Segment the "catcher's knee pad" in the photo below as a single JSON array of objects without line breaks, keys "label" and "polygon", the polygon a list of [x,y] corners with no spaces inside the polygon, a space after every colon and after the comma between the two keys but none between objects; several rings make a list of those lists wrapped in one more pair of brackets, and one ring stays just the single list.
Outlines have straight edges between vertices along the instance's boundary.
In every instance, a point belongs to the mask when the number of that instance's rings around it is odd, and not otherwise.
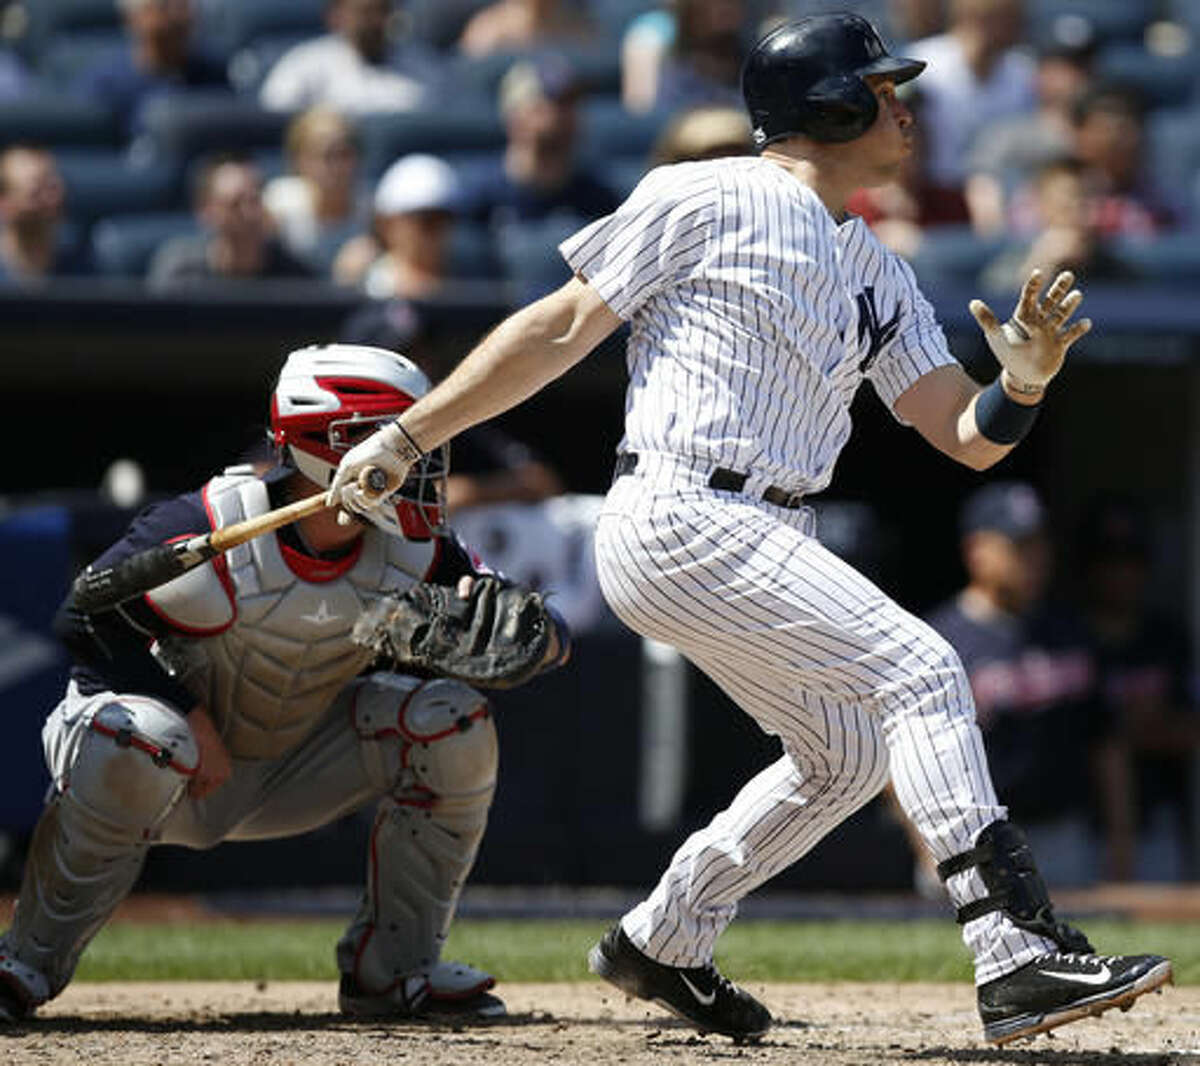
[{"label": "catcher's knee pad", "polygon": [[131,830],[141,839],[151,839],[164,818],[179,799],[198,762],[198,750],[188,724],[181,714],[159,701],[138,697],[121,697],[101,706],[91,719],[67,778],[65,799],[114,831]]},{"label": "catcher's knee pad", "polygon": [[33,834],[7,947],[14,958],[45,977],[48,994],[56,994],[67,984],[83,949],[136,882],[146,851],[194,771],[199,757],[191,731],[181,715],[166,705],[145,698],[121,696],[101,705],[87,722],[61,784],[62,790],[45,809]]},{"label": "catcher's knee pad", "polygon": [[382,673],[367,677],[355,692],[352,712],[356,730],[363,741],[369,770],[401,802],[424,805],[442,815],[474,809],[487,810],[494,790],[498,763],[498,742],[489,703],[481,694],[459,682],[442,679],[423,681],[401,675]]},{"label": "catcher's knee pad", "polygon": [[1030,847],[1022,830],[1008,820],[999,820],[984,828],[972,849],[939,863],[937,869],[942,881],[972,868],[977,868],[989,895],[962,905],[957,912],[957,922],[964,924],[989,913],[1001,910],[1016,926],[1054,941],[1063,951],[1092,952],[1092,947],[1084,934],[1056,917],[1044,882],[1037,869]]}]

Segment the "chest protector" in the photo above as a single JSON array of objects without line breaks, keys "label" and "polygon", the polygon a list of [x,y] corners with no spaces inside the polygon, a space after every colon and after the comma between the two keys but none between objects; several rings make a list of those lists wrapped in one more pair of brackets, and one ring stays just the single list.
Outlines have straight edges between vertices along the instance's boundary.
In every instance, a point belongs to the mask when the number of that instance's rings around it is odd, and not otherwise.
[{"label": "chest protector", "polygon": [[[407,541],[368,526],[353,564],[290,563],[275,534],[260,536],[152,592],[151,604],[180,634],[161,642],[167,662],[182,664],[178,678],[206,705],[233,757],[268,760],[283,755],[307,736],[340,690],[368,665],[372,653],[351,642],[351,631],[360,613],[383,596],[399,594],[429,572],[436,558],[436,541]],[[209,482],[204,495],[214,529],[265,513],[271,506],[265,485],[255,477],[228,473]]]}]

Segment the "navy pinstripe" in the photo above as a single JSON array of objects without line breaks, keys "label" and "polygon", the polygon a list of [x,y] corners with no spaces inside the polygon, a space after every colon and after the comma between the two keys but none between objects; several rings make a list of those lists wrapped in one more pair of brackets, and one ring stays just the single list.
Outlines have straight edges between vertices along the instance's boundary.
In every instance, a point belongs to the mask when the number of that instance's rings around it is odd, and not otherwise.
[{"label": "navy pinstripe", "polygon": [[[728,808],[683,843],[650,896],[622,919],[625,931],[649,955],[673,966],[703,966],[745,894],[796,860],[892,779],[902,805],[939,861],[965,851],[982,828],[1006,814],[992,790],[966,675],[947,642],[815,540],[809,510],[786,510],[757,499],[769,484],[807,493],[825,488],[851,428],[848,407],[865,377],[888,407],[921,376],[954,360],[909,268],[881,247],[857,219],[837,224],[813,192],[768,160],[741,157],[652,170],[622,207],[564,242],[562,253],[617,314],[631,321],[624,449],[639,454],[634,472],[615,481],[597,530],[597,569],[608,603],[633,630],[678,648],[766,730],[781,737],[786,755],[745,784]],[[1048,942],[1019,930],[999,911],[964,927],[981,984],[1048,950]],[[987,894],[977,872],[969,869],[947,885],[956,905]],[[749,473],[741,494],[709,488],[706,477],[716,465]]]}]

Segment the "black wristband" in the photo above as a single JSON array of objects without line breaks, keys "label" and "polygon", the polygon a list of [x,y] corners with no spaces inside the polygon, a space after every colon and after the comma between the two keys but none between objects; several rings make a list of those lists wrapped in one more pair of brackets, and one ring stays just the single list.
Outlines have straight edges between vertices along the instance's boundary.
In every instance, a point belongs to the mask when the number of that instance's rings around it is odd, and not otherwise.
[{"label": "black wristband", "polygon": [[1011,399],[1002,387],[1001,378],[997,379],[979,393],[975,408],[975,421],[980,433],[991,442],[1004,445],[1017,443],[1029,432],[1037,418],[1041,405],[1023,405]]},{"label": "black wristband", "polygon": [[[398,420],[394,423],[407,442],[416,453],[414,459],[422,458],[425,454],[412,436]],[[405,458],[410,458],[406,455]]]}]

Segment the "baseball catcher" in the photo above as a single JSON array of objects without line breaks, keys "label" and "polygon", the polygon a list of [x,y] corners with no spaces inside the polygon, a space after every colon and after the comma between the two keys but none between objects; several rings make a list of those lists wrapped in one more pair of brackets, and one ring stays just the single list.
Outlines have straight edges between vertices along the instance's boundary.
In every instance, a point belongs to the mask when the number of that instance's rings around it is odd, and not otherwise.
[{"label": "baseball catcher", "polygon": [[[361,904],[337,945],[340,1009],[346,1014],[406,1018],[442,1013],[488,1016],[505,1013],[491,976],[471,966],[440,960],[441,947],[485,828],[497,773],[497,738],[489,703],[471,684],[512,685],[564,661],[570,648],[566,627],[539,599],[488,574],[442,522],[446,452],[440,448],[425,459],[369,520],[343,524],[327,509],[234,548],[135,599],[106,610],[82,611],[73,593],[59,611],[58,629],[75,659],[66,692],[42,731],[54,792],[35,829],[12,926],[0,939],[0,1020],[20,1021],[67,985],[83,950],[135,883],[148,848],[161,842],[206,849],[222,842],[302,834],[373,802],[376,808]],[[270,425],[278,462],[262,474],[249,467],[230,468],[197,490],[149,508],[93,566],[108,567],[152,547],[228,526],[324,491],[342,453],[426,392],[430,383],[412,362],[387,350],[347,345],[304,348],[287,356],[271,400]]]}]

